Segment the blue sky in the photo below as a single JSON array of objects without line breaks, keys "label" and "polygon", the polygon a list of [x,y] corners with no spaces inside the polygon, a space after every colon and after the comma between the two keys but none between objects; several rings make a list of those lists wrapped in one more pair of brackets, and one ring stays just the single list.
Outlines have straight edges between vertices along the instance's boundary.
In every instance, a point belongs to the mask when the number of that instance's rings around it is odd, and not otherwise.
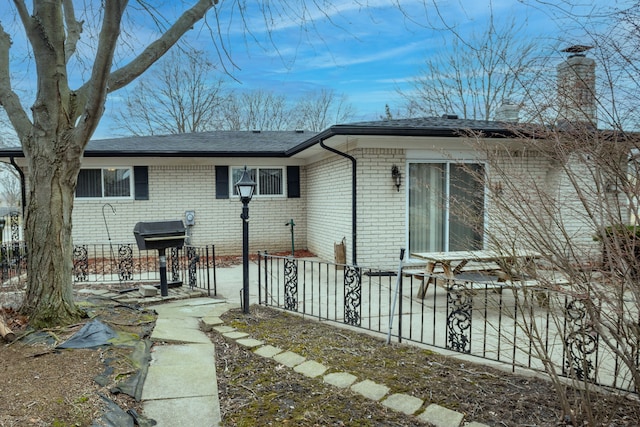
[{"label": "blue sky", "polygon": [[[243,30],[236,12],[232,21],[228,21],[228,11],[234,1],[222,0],[217,7],[225,23],[231,22],[230,26],[223,28],[225,47],[237,69],[226,59],[226,64],[238,82],[231,83],[228,88],[240,90],[262,89],[284,94],[293,99],[321,89],[333,89],[337,95],[345,94],[356,111],[356,120],[375,120],[384,113],[385,104],[395,107],[401,102],[397,89],[407,90],[409,81],[420,73],[425,58],[441,50],[450,33],[441,29],[443,25],[431,0],[369,0],[366,7],[356,2],[345,1],[334,10],[327,10],[324,16],[316,11],[308,11],[314,18],[311,28],[302,28],[285,17],[275,16],[269,32],[265,24],[264,14],[258,10],[248,10],[245,19],[251,29],[250,36]],[[575,0],[580,6],[567,6],[564,0],[541,2],[532,0],[436,0],[443,19],[463,35],[484,31],[492,12],[499,23],[516,17],[524,37],[539,39],[541,46],[550,46],[561,38],[568,45],[581,42],[582,30],[559,19],[565,10],[586,15],[593,14],[594,7],[604,7],[607,3],[602,0]],[[201,24],[187,35],[192,46],[211,52],[211,60],[217,59],[210,36]],[[116,135],[107,112],[93,138],[103,138]],[[118,109],[125,92],[121,90],[111,95],[107,105],[107,110]],[[136,32],[138,37],[153,36],[153,30],[141,23]],[[394,7],[389,3],[401,3],[405,13]],[[6,12],[0,12],[3,25],[7,22]],[[182,2],[166,2],[168,9]],[[541,55],[558,55],[551,51],[541,51]],[[212,15],[207,21],[214,23]]]}]

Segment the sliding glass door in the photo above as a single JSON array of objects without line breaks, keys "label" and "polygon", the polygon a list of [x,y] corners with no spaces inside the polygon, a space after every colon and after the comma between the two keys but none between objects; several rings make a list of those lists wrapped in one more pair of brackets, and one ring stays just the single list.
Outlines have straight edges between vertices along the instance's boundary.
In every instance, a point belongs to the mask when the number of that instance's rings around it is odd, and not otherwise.
[{"label": "sliding glass door", "polygon": [[423,252],[469,250],[482,249],[484,224],[484,186],[482,178],[484,173],[483,164],[465,163],[437,162],[439,163],[409,163],[409,252]]}]

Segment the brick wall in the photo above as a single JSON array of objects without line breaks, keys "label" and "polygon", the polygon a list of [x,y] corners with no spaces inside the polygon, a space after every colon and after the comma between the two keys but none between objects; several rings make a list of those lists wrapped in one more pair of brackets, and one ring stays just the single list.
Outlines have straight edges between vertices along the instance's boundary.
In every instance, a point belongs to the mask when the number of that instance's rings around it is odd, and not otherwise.
[{"label": "brick wall", "polygon": [[[242,206],[237,197],[215,199],[215,171],[212,165],[192,166],[149,166],[149,200],[76,200],[74,207],[73,228],[74,242],[107,243],[108,237],[102,212],[104,212],[112,242],[134,242],[133,229],[137,221],[153,221],[177,219],[184,220],[185,210],[195,210],[195,226],[190,227],[191,241],[193,245],[216,244],[216,254],[240,254],[242,247],[242,222],[240,218]],[[294,218],[296,248],[306,248],[305,191],[299,199],[289,199],[285,197],[255,197],[249,204],[249,223],[250,251],[266,250],[271,252],[291,250],[290,228],[284,224]],[[301,167],[301,182],[305,181],[305,170]],[[105,203],[111,204],[116,210],[115,215]]]},{"label": "brick wall", "polygon": [[323,259],[334,261],[334,243],[339,243],[345,237],[347,253],[347,262],[351,263],[352,257],[351,207],[352,193],[351,186],[352,166],[351,161],[342,157],[334,156],[329,159],[319,161],[307,167],[306,193],[307,197],[307,240],[309,249]]},{"label": "brick wall", "polygon": [[[532,152],[505,154],[491,175],[492,183],[508,180],[504,185],[505,190],[497,204],[488,204],[489,234],[492,238],[501,239],[507,245],[522,247],[529,247],[528,233],[522,233],[522,227],[536,227],[536,240],[554,251],[569,247],[582,253],[578,256],[585,261],[600,259],[601,247],[593,238],[595,231],[597,219],[588,217],[585,204],[594,212],[599,212],[597,205],[603,202],[595,187],[592,168],[574,158],[565,166],[551,160],[546,156]],[[506,203],[511,212],[501,208],[502,203]],[[602,223],[608,223],[608,219],[601,218]],[[572,172],[567,174],[565,167]]]},{"label": "brick wall", "polygon": [[[405,240],[406,205],[405,164],[403,150],[389,149],[357,149],[347,153],[357,159],[357,260],[359,265],[386,268],[397,265],[400,250]],[[353,260],[352,221],[352,162],[345,158],[336,156],[318,162],[308,167],[307,187],[308,195],[308,237],[309,249],[324,259],[334,260],[334,244],[341,242],[345,237],[347,253],[347,263]],[[399,192],[391,180],[391,168],[395,163],[402,172],[403,182]]]},{"label": "brick wall", "polygon": [[[358,257],[360,264],[375,267],[388,269],[397,267],[399,259],[400,248],[406,247],[406,209],[407,203],[406,170],[404,150],[394,149],[371,149],[359,151],[358,171]],[[402,175],[402,183],[398,191],[392,180],[391,171],[393,165],[397,166]]]}]

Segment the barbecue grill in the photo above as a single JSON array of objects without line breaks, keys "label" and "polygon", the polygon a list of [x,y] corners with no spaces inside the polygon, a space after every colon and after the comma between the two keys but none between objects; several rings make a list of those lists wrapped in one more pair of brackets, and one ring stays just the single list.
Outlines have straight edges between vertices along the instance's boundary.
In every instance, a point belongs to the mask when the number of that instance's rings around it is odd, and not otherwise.
[{"label": "barbecue grill", "polygon": [[135,226],[133,231],[137,245],[139,250],[158,250],[159,255],[160,273],[160,284],[161,296],[168,296],[168,289],[166,271],[166,258],[165,249],[174,247],[181,248],[186,237],[186,230],[182,220],[171,220],[169,221],[143,222],[138,222]]}]

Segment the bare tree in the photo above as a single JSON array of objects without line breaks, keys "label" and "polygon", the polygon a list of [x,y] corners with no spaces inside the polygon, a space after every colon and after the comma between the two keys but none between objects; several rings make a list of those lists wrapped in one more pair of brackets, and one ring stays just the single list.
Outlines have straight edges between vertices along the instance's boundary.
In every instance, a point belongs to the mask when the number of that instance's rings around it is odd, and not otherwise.
[{"label": "bare tree", "polygon": [[[164,16],[147,2],[142,2],[137,10],[128,9],[128,0],[115,0],[74,4],[72,0],[32,0],[29,7],[24,0],[15,0],[6,7],[17,15],[17,21],[0,23],[0,102],[20,140],[27,163],[27,209],[25,221],[25,240],[29,250],[27,262],[27,289],[22,309],[34,326],[48,326],[73,322],[84,313],[73,302],[72,285],[72,214],[75,188],[84,150],[102,117],[107,95],[124,87],[143,74],[218,4],[218,0],[194,0],[191,8],[183,9],[173,16]],[[236,13],[225,14],[229,22],[218,22],[212,27],[205,25],[221,58],[228,59],[220,29],[236,26],[251,35],[245,12],[250,5],[263,13],[267,33],[282,22],[295,22],[304,32],[305,22],[311,16],[328,16],[335,6],[330,2],[252,2],[240,1],[227,3]],[[32,74],[24,77],[33,79],[36,94],[30,109],[23,106],[11,73],[15,58],[30,58],[35,65]],[[141,13],[147,13],[142,18],[157,24],[156,39],[144,45],[126,30]],[[12,38],[20,39],[20,43],[13,43]]]},{"label": "bare tree", "polygon": [[116,126],[129,134],[140,135],[168,134],[209,131],[216,128],[219,113],[224,102],[223,79],[215,78],[216,68],[204,52],[191,49],[174,51],[157,63],[157,68],[150,70],[149,74],[139,80],[125,101],[125,108],[115,114]]},{"label": "bare tree", "polygon": [[450,37],[441,52],[426,59],[424,71],[413,79],[410,90],[398,92],[405,100],[405,116],[439,116],[443,114],[456,114],[460,117],[467,119],[490,120],[494,118],[499,107],[505,102],[512,102],[517,105],[529,101],[541,64],[536,64],[535,45],[533,41],[521,36],[519,27],[512,20],[500,26],[496,25],[493,14],[484,32],[464,39],[456,33],[447,33]]},{"label": "bare tree", "polygon": [[296,128],[314,131],[321,131],[334,124],[343,123],[352,120],[355,114],[354,107],[349,103],[346,95],[337,96],[333,90],[327,89],[322,90],[306,95],[299,99],[293,109],[293,114]]},{"label": "bare tree", "polygon": [[250,91],[230,94],[226,99],[226,103],[222,111],[221,127],[225,129],[234,130],[287,130],[290,126],[290,114],[287,103],[287,98],[283,95],[278,95],[271,91],[260,89]]},{"label": "bare tree", "polygon": [[[565,59],[558,68],[557,92],[549,93],[535,120],[539,125],[520,125],[513,128],[519,150],[511,146],[501,150],[482,141],[480,135],[474,135],[476,147],[480,147],[489,165],[490,175],[477,178],[485,180],[490,202],[491,232],[487,237],[493,247],[504,252],[523,246],[535,249],[545,256],[541,267],[526,274],[538,284],[534,291],[520,290],[516,317],[520,327],[533,343],[530,352],[542,362],[555,387],[566,418],[574,424],[602,425],[607,423],[607,419],[598,419],[593,409],[599,397],[594,384],[604,377],[616,378],[616,386],[636,391],[640,389],[638,362],[640,335],[637,320],[640,309],[640,233],[638,229],[640,190],[640,134],[630,131],[638,121],[638,85],[637,48],[638,35],[625,19],[631,17],[628,10],[615,15],[614,24],[604,31],[594,32],[584,39],[589,43],[564,49]],[[561,366],[551,363],[559,349],[549,345],[549,328],[557,332],[565,359]],[[575,395],[570,398],[561,376],[569,376],[573,381]],[[543,315],[549,320],[546,331],[538,327]]]},{"label": "bare tree", "polygon": [[16,208],[20,207],[22,198],[21,195],[20,180],[14,168],[3,165],[2,169],[0,172],[0,197],[6,202],[7,206]]}]

